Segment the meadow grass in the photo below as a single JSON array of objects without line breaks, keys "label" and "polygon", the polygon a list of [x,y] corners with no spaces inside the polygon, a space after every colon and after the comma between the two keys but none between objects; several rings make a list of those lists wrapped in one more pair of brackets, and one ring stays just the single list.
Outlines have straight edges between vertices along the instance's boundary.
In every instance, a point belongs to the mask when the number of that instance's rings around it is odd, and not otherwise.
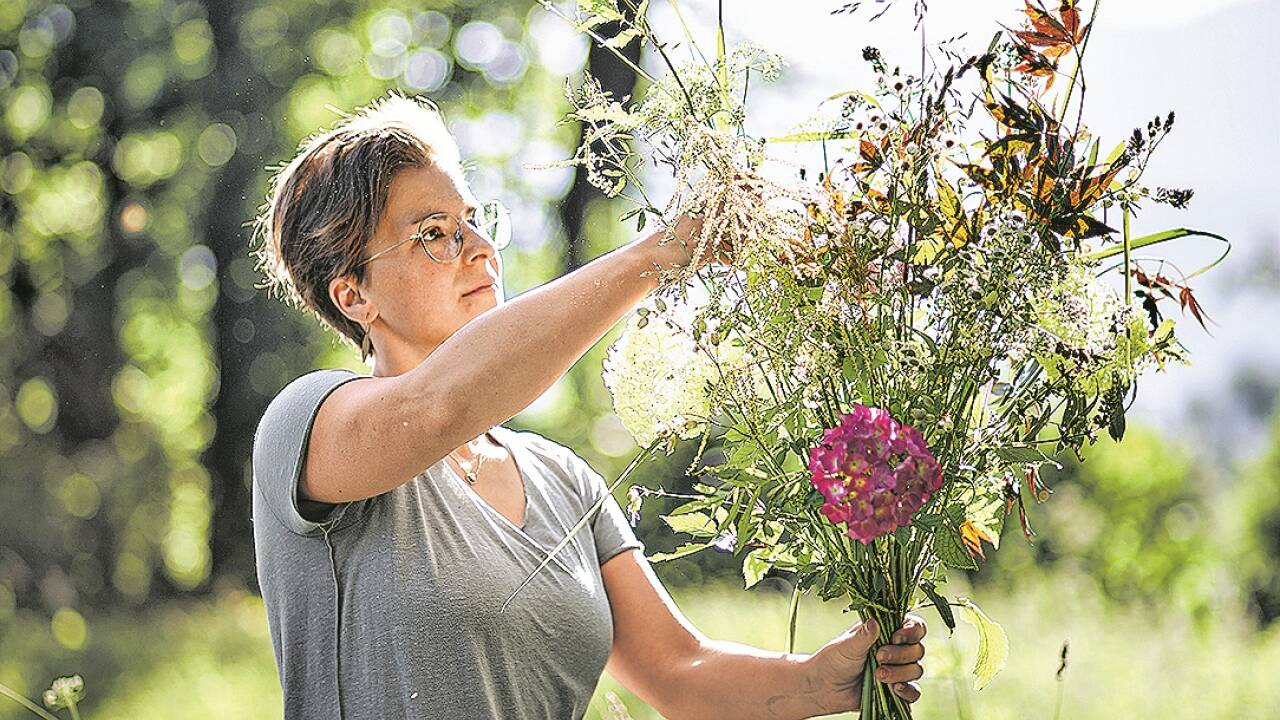
[{"label": "meadow grass", "polygon": [[[1200,626],[1184,616],[1109,603],[1089,578],[1082,576],[1046,576],[1031,589],[1010,593],[976,591],[970,595],[1009,632],[1010,650],[1007,667],[982,692],[973,691],[971,671],[978,641],[972,628],[961,623],[952,637],[934,611],[921,611],[930,625],[921,700],[914,706],[916,718],[963,718],[970,720],[1107,720],[1125,718],[1274,720],[1280,701],[1280,626],[1258,634],[1241,613],[1220,612]],[[700,629],[713,638],[734,640],[774,650],[785,649],[788,593],[746,592],[731,587],[707,587],[691,593],[673,593],[680,607]],[[796,650],[810,653],[857,621],[834,603],[824,604],[806,596],[800,608]],[[587,718],[607,718],[605,692],[616,692],[635,720],[661,717],[605,675]],[[1069,641],[1068,666],[1063,675],[1061,710],[1057,716],[1059,686],[1055,678],[1064,641]],[[963,582],[951,582],[951,594],[965,594]],[[853,713],[831,717],[855,718]]]},{"label": "meadow grass", "polygon": [[[930,625],[921,700],[915,706],[916,718],[963,718],[967,720],[1106,720],[1124,718],[1261,720],[1274,717],[1280,698],[1280,626],[1256,633],[1240,613],[1222,611],[1197,625],[1183,614],[1109,604],[1090,579],[1076,575],[1050,575],[1017,592],[977,589],[969,595],[1006,628],[1011,642],[1008,665],[984,691],[973,692],[970,674],[976,643],[974,631],[962,623],[952,638],[934,612],[922,611]],[[182,717],[192,720],[280,718],[281,697],[261,600],[237,591],[218,600],[167,607],[146,618],[96,618],[90,625],[97,656],[119,664],[122,675],[105,698],[103,685],[86,672],[88,691],[84,708],[87,720],[154,720]],[[777,650],[785,648],[788,595],[781,580],[768,579],[761,590],[745,591],[730,586],[671,589],[683,612],[708,635]],[[857,621],[834,603],[823,604],[806,596],[800,608],[796,650],[810,652]],[[608,719],[606,693],[615,691],[635,720],[661,717],[606,675],[601,680],[587,718]],[[1061,714],[1055,716],[1059,687],[1055,679],[1061,645],[1070,640],[1069,664],[1063,676]],[[2,702],[0,718],[31,717],[12,703]],[[969,592],[962,581],[951,582],[952,596]],[[74,657],[67,659],[66,674],[79,671]]]}]

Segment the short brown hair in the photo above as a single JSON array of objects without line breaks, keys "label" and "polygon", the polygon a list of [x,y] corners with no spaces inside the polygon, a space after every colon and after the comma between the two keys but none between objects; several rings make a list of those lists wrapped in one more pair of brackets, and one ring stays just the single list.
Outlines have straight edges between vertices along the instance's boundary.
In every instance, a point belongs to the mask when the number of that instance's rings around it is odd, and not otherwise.
[{"label": "short brown hair", "polygon": [[309,309],[321,321],[360,348],[365,334],[360,324],[345,316],[329,298],[328,287],[334,278],[349,274],[363,282],[365,268],[359,264],[382,216],[393,179],[401,170],[435,164],[443,170],[461,172],[461,159],[456,142],[445,126],[443,115],[435,103],[424,97],[408,97],[392,92],[340,120],[334,128],[314,134],[300,144],[298,155],[277,171],[261,214],[256,219],[254,256],[267,281],[266,286],[292,305]]}]

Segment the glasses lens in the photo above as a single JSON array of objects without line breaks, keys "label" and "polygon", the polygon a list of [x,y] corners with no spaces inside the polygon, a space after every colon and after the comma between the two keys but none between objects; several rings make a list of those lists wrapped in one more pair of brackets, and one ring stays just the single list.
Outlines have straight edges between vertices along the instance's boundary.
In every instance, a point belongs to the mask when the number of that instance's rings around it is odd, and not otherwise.
[{"label": "glasses lens", "polygon": [[511,226],[509,212],[499,201],[489,201],[482,205],[476,217],[477,228],[500,250],[508,246],[511,240]]},{"label": "glasses lens", "polygon": [[459,255],[462,247],[462,235],[457,221],[451,215],[440,213],[428,217],[419,226],[419,237],[424,248],[431,257],[439,262],[445,263],[450,262]]}]

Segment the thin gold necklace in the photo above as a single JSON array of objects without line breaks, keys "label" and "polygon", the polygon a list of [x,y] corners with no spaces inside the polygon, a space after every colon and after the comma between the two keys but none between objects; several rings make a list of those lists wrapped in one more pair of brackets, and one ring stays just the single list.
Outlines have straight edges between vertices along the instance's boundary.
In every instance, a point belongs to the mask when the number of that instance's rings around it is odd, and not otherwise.
[{"label": "thin gold necklace", "polygon": [[455,461],[464,471],[464,475],[465,479],[470,485],[474,486],[479,471],[482,466],[485,459],[483,455],[479,455],[479,460],[469,469],[455,453],[457,452],[452,450],[449,454],[453,457]]}]

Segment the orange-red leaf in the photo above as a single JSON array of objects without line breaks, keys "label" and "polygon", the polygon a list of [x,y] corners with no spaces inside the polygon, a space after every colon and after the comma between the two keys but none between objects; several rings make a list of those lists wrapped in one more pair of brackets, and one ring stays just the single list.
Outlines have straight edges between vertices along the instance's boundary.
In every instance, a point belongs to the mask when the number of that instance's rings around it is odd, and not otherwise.
[{"label": "orange-red leaf", "polygon": [[877,145],[863,138],[860,142],[860,153],[863,158],[873,165],[878,165],[882,160],[882,154],[880,149]]},{"label": "orange-red leaf", "polygon": [[1205,315],[1202,308],[1194,296],[1192,290],[1187,286],[1182,286],[1179,292],[1178,298],[1181,306],[1184,311],[1190,311],[1195,318],[1206,332],[1208,332],[1205,322]]}]

